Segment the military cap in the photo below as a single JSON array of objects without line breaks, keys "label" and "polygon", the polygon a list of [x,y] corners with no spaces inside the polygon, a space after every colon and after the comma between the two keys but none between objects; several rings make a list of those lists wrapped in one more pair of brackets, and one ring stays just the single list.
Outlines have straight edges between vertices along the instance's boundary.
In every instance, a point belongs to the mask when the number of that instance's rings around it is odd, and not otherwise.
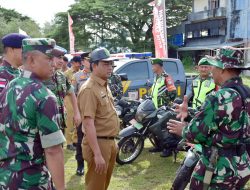
[{"label": "military cap", "polygon": [[216,50],[216,54],[214,57],[208,56],[206,56],[208,61],[210,65],[223,69],[227,69],[231,68],[238,69],[250,69],[250,66],[245,66],[244,63],[244,55],[242,51],[236,48],[230,47],[224,47]]},{"label": "military cap", "polygon": [[203,57],[203,59],[202,57],[198,63],[198,66],[203,65],[210,65],[210,64],[207,59],[209,59],[207,57]]},{"label": "military cap", "polygon": [[110,55],[109,51],[105,48],[98,48],[94,50],[93,50],[90,55],[90,63],[92,63],[96,61],[114,61],[119,59],[112,57],[110,57]]},{"label": "military cap", "polygon": [[2,39],[2,43],[4,47],[19,48],[23,47],[22,46],[22,40],[26,38],[29,38],[29,36],[17,33],[12,33],[5,35]]},{"label": "military cap", "polygon": [[56,43],[54,39],[46,38],[27,38],[22,41],[22,49],[23,53],[29,52],[30,51],[34,51],[36,50],[41,52],[45,54],[50,57],[55,56],[55,52],[53,51],[55,47]]},{"label": "military cap", "polygon": [[153,58],[152,60],[151,58],[151,64],[153,65],[157,64],[161,66],[163,66],[163,61],[161,59],[157,58]]},{"label": "military cap", "polygon": [[53,53],[55,57],[60,57],[64,56],[67,52],[67,50],[61,47],[56,45],[53,50]]},{"label": "military cap", "polygon": [[72,59],[73,62],[77,62],[81,63],[81,61],[82,61],[80,56],[74,56]]},{"label": "military cap", "polygon": [[81,59],[87,58],[88,60],[90,52],[85,52],[80,55],[81,57]]}]

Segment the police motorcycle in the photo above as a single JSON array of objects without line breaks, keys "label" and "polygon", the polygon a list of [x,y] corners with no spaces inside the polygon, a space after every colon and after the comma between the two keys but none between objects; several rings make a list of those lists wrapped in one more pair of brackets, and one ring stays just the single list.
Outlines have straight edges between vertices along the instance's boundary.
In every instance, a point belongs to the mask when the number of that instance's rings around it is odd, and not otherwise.
[{"label": "police motorcycle", "polygon": [[[176,136],[170,133],[166,129],[166,124],[169,119],[175,118],[175,114],[172,117],[168,114],[175,112],[170,108],[163,106],[158,109],[156,109],[152,100],[149,96],[138,106],[135,116],[135,118],[130,121],[131,125],[124,129],[120,131],[119,136],[118,146],[119,150],[117,155],[116,162],[121,165],[126,164],[132,163],[141,153],[144,147],[144,141],[148,138],[154,146],[156,146],[154,138],[158,138],[161,144],[173,144],[177,145],[180,139]],[[168,143],[171,138],[172,142]],[[154,133],[158,131],[155,135]]]},{"label": "police motorcycle", "polygon": [[[171,190],[184,190],[190,181],[193,171],[195,167],[199,160],[202,153],[202,146],[199,144],[192,144],[188,143],[184,140],[181,140],[178,145],[177,148],[178,151],[185,151],[187,152],[186,155],[178,169],[177,169],[175,178],[172,185]],[[195,110],[191,109],[188,109],[189,114],[192,119],[195,115]]]},{"label": "police motorcycle", "polygon": [[198,144],[190,146],[186,145],[186,142],[182,140],[179,144],[177,149],[180,150],[187,150],[187,153],[185,157],[177,171],[176,174],[175,178],[172,185],[171,190],[184,190],[190,181],[193,171],[200,158],[201,152],[202,154],[202,149],[201,145]]},{"label": "police motorcycle", "polygon": [[125,128],[131,124],[129,122],[134,118],[138,107],[140,103],[140,101],[136,100],[128,99],[130,98],[123,97],[122,99],[117,101],[115,104],[116,111],[118,116],[119,116],[120,120],[120,127],[121,129]]}]

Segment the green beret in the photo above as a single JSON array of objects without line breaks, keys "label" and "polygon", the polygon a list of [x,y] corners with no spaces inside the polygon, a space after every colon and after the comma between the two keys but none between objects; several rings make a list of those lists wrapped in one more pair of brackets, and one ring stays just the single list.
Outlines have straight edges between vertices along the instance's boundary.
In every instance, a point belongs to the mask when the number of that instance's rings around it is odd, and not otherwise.
[{"label": "green beret", "polygon": [[163,66],[163,61],[162,60],[158,58],[153,58],[155,59],[151,59],[151,63],[152,65],[156,64],[160,64],[158,65]]},{"label": "green beret", "polygon": [[203,59],[202,57],[198,63],[198,66],[203,65],[210,65],[210,64],[207,59],[207,57],[203,57]]}]

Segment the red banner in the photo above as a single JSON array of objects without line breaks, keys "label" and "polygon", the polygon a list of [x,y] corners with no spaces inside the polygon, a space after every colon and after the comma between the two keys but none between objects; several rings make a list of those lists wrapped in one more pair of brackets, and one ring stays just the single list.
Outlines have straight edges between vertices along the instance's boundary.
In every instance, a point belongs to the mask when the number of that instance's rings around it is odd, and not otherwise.
[{"label": "red banner", "polygon": [[70,53],[75,53],[74,45],[75,43],[75,37],[73,31],[72,24],[73,26],[73,21],[70,15],[69,14],[68,12],[68,25],[69,35],[70,49]]},{"label": "red banner", "polygon": [[158,58],[164,58],[168,57],[167,48],[167,42],[166,21],[165,4],[165,0],[156,0],[150,4],[154,6],[153,11],[153,33],[155,49],[155,57]]}]

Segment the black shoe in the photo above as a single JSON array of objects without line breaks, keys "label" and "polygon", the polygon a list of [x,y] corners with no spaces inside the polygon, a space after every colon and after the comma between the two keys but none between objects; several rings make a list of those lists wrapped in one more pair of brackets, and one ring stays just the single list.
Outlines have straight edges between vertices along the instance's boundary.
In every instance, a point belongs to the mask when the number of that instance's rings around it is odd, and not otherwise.
[{"label": "black shoe", "polygon": [[159,155],[162,157],[168,157],[172,155],[172,150],[168,149],[163,149],[162,153]]},{"label": "black shoe", "polygon": [[77,150],[76,149],[72,144],[68,144],[70,145],[67,145],[67,149],[73,151]]},{"label": "black shoe", "polygon": [[85,175],[84,174],[84,161],[77,161],[77,166],[76,175],[81,176]]},{"label": "black shoe", "polygon": [[76,174],[76,175],[81,176],[85,175],[84,174],[84,168],[80,169],[77,169]]},{"label": "black shoe", "polygon": [[162,150],[162,149],[158,147],[154,147],[154,148],[149,149],[149,152],[153,153],[157,152],[161,152]]}]

